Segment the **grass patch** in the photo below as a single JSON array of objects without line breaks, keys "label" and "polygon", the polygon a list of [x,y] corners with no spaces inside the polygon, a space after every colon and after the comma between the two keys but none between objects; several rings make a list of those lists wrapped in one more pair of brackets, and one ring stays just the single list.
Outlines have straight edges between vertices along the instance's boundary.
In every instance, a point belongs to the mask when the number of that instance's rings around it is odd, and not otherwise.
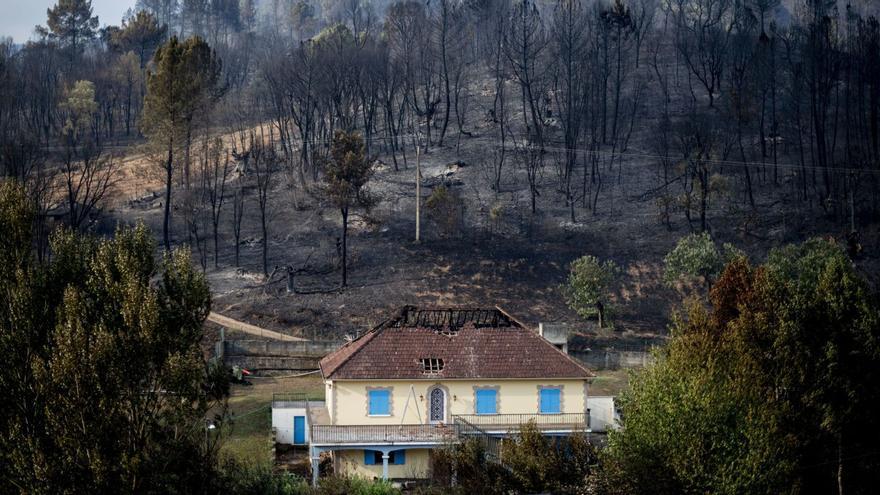
[{"label": "grass patch", "polygon": [[220,451],[222,456],[230,456],[241,462],[254,465],[271,467],[273,461],[270,457],[271,441],[271,401],[274,393],[297,392],[305,392],[311,400],[324,400],[324,386],[317,374],[293,378],[254,378],[251,386],[233,385],[228,403],[232,421],[226,424],[220,434],[223,436]]},{"label": "grass patch", "polygon": [[629,380],[629,374],[630,370],[622,369],[617,370],[603,370],[593,372],[597,375],[593,380],[589,390],[590,396],[617,396],[628,386]]}]

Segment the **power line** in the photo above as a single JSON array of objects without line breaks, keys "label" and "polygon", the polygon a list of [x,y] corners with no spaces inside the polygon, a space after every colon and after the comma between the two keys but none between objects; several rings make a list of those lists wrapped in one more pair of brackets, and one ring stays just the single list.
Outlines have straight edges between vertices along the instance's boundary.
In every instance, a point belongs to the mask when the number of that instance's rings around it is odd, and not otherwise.
[{"label": "power line", "polygon": [[[748,167],[802,171],[825,171],[835,173],[857,173],[880,174],[880,169],[867,169],[848,167],[824,167],[809,165],[802,165],[791,163],[774,163],[725,159],[700,158],[700,161],[707,163],[740,167]],[[669,160],[675,162],[686,160],[687,156],[678,158],[649,153],[644,151],[630,152],[614,152],[606,150],[598,150],[582,147],[544,146],[543,151],[560,152],[566,152],[570,151],[583,152],[606,157],[647,158],[661,160]],[[521,151],[522,147],[507,143],[500,145],[500,139],[496,137],[494,141],[496,149],[502,148],[513,151]],[[395,136],[374,136],[368,138],[362,137],[365,142],[387,142],[395,138]],[[309,145],[332,144],[333,138],[314,140],[309,141]],[[411,134],[396,135],[397,139],[406,140],[417,136]],[[493,143],[493,138],[488,140]]]},{"label": "power line", "polygon": [[[764,167],[799,170],[811,170],[856,173],[870,173],[875,174],[880,173],[880,169],[860,169],[848,167],[837,167],[833,168],[794,164],[788,163],[780,163],[754,162],[734,160],[724,160],[707,158],[700,161],[709,163],[745,167]],[[577,151],[592,153],[597,155],[608,156],[649,158],[676,161],[676,158],[642,152],[613,152],[605,150],[594,150],[587,148],[546,147],[542,148],[546,151],[556,151],[560,152]],[[516,147],[511,148],[507,144],[505,149],[512,149],[515,151],[521,149]],[[686,157],[682,157],[680,160],[686,159]]]}]

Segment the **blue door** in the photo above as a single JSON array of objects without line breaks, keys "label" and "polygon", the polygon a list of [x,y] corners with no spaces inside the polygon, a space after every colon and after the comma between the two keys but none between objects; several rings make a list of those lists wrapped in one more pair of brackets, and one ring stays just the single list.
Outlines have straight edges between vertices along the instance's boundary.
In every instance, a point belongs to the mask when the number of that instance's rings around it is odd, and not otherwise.
[{"label": "blue door", "polygon": [[294,444],[306,444],[305,416],[294,416]]}]

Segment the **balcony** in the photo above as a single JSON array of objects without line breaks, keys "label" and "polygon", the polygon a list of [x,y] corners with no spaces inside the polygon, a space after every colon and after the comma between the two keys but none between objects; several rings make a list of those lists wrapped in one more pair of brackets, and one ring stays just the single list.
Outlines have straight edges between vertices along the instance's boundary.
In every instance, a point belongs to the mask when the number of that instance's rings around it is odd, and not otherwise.
[{"label": "balcony", "polygon": [[366,445],[379,444],[383,445],[406,444],[440,444],[452,441],[456,438],[456,429],[448,425],[339,425],[314,424],[311,427],[311,444],[316,445]]},{"label": "balcony", "polygon": [[540,431],[557,432],[587,431],[589,424],[589,410],[585,413],[537,414],[473,414],[453,415],[454,419],[461,420],[484,431],[496,433],[505,433],[514,431],[519,429],[520,425],[533,421],[535,425]]},{"label": "balcony", "polygon": [[[434,445],[453,442],[460,438],[476,435],[488,435],[503,436],[517,431],[521,425],[532,420],[540,431],[551,433],[564,433],[587,430],[590,413],[568,413],[563,414],[506,414],[484,415],[454,415],[452,424],[356,425],[331,425],[319,420],[310,425],[310,440],[313,445],[323,446],[344,445],[411,445],[415,444]],[[313,419],[317,416],[314,406],[310,412]],[[322,419],[328,419],[322,415]]]}]

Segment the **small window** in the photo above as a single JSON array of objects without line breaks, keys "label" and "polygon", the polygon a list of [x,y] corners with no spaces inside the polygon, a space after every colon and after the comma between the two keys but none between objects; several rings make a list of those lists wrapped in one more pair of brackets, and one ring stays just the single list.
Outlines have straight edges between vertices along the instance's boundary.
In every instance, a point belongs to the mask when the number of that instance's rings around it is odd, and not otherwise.
[{"label": "small window", "polygon": [[[364,450],[364,465],[382,465],[383,463],[381,451],[369,450]],[[405,450],[396,450],[389,453],[388,465],[405,465]]]},{"label": "small window", "polygon": [[442,371],[444,367],[444,363],[443,359],[437,358],[421,358],[420,361],[423,371],[423,373],[429,374],[438,373]]},{"label": "small window", "polygon": [[540,391],[540,414],[557,414],[561,413],[561,390],[558,388],[542,388]]},{"label": "small window", "polygon": [[368,395],[369,399],[369,415],[374,416],[385,416],[390,415],[390,390],[370,390]]},{"label": "small window", "polygon": [[476,391],[476,405],[475,403],[476,414],[497,414],[497,390],[493,389],[481,389]]}]

